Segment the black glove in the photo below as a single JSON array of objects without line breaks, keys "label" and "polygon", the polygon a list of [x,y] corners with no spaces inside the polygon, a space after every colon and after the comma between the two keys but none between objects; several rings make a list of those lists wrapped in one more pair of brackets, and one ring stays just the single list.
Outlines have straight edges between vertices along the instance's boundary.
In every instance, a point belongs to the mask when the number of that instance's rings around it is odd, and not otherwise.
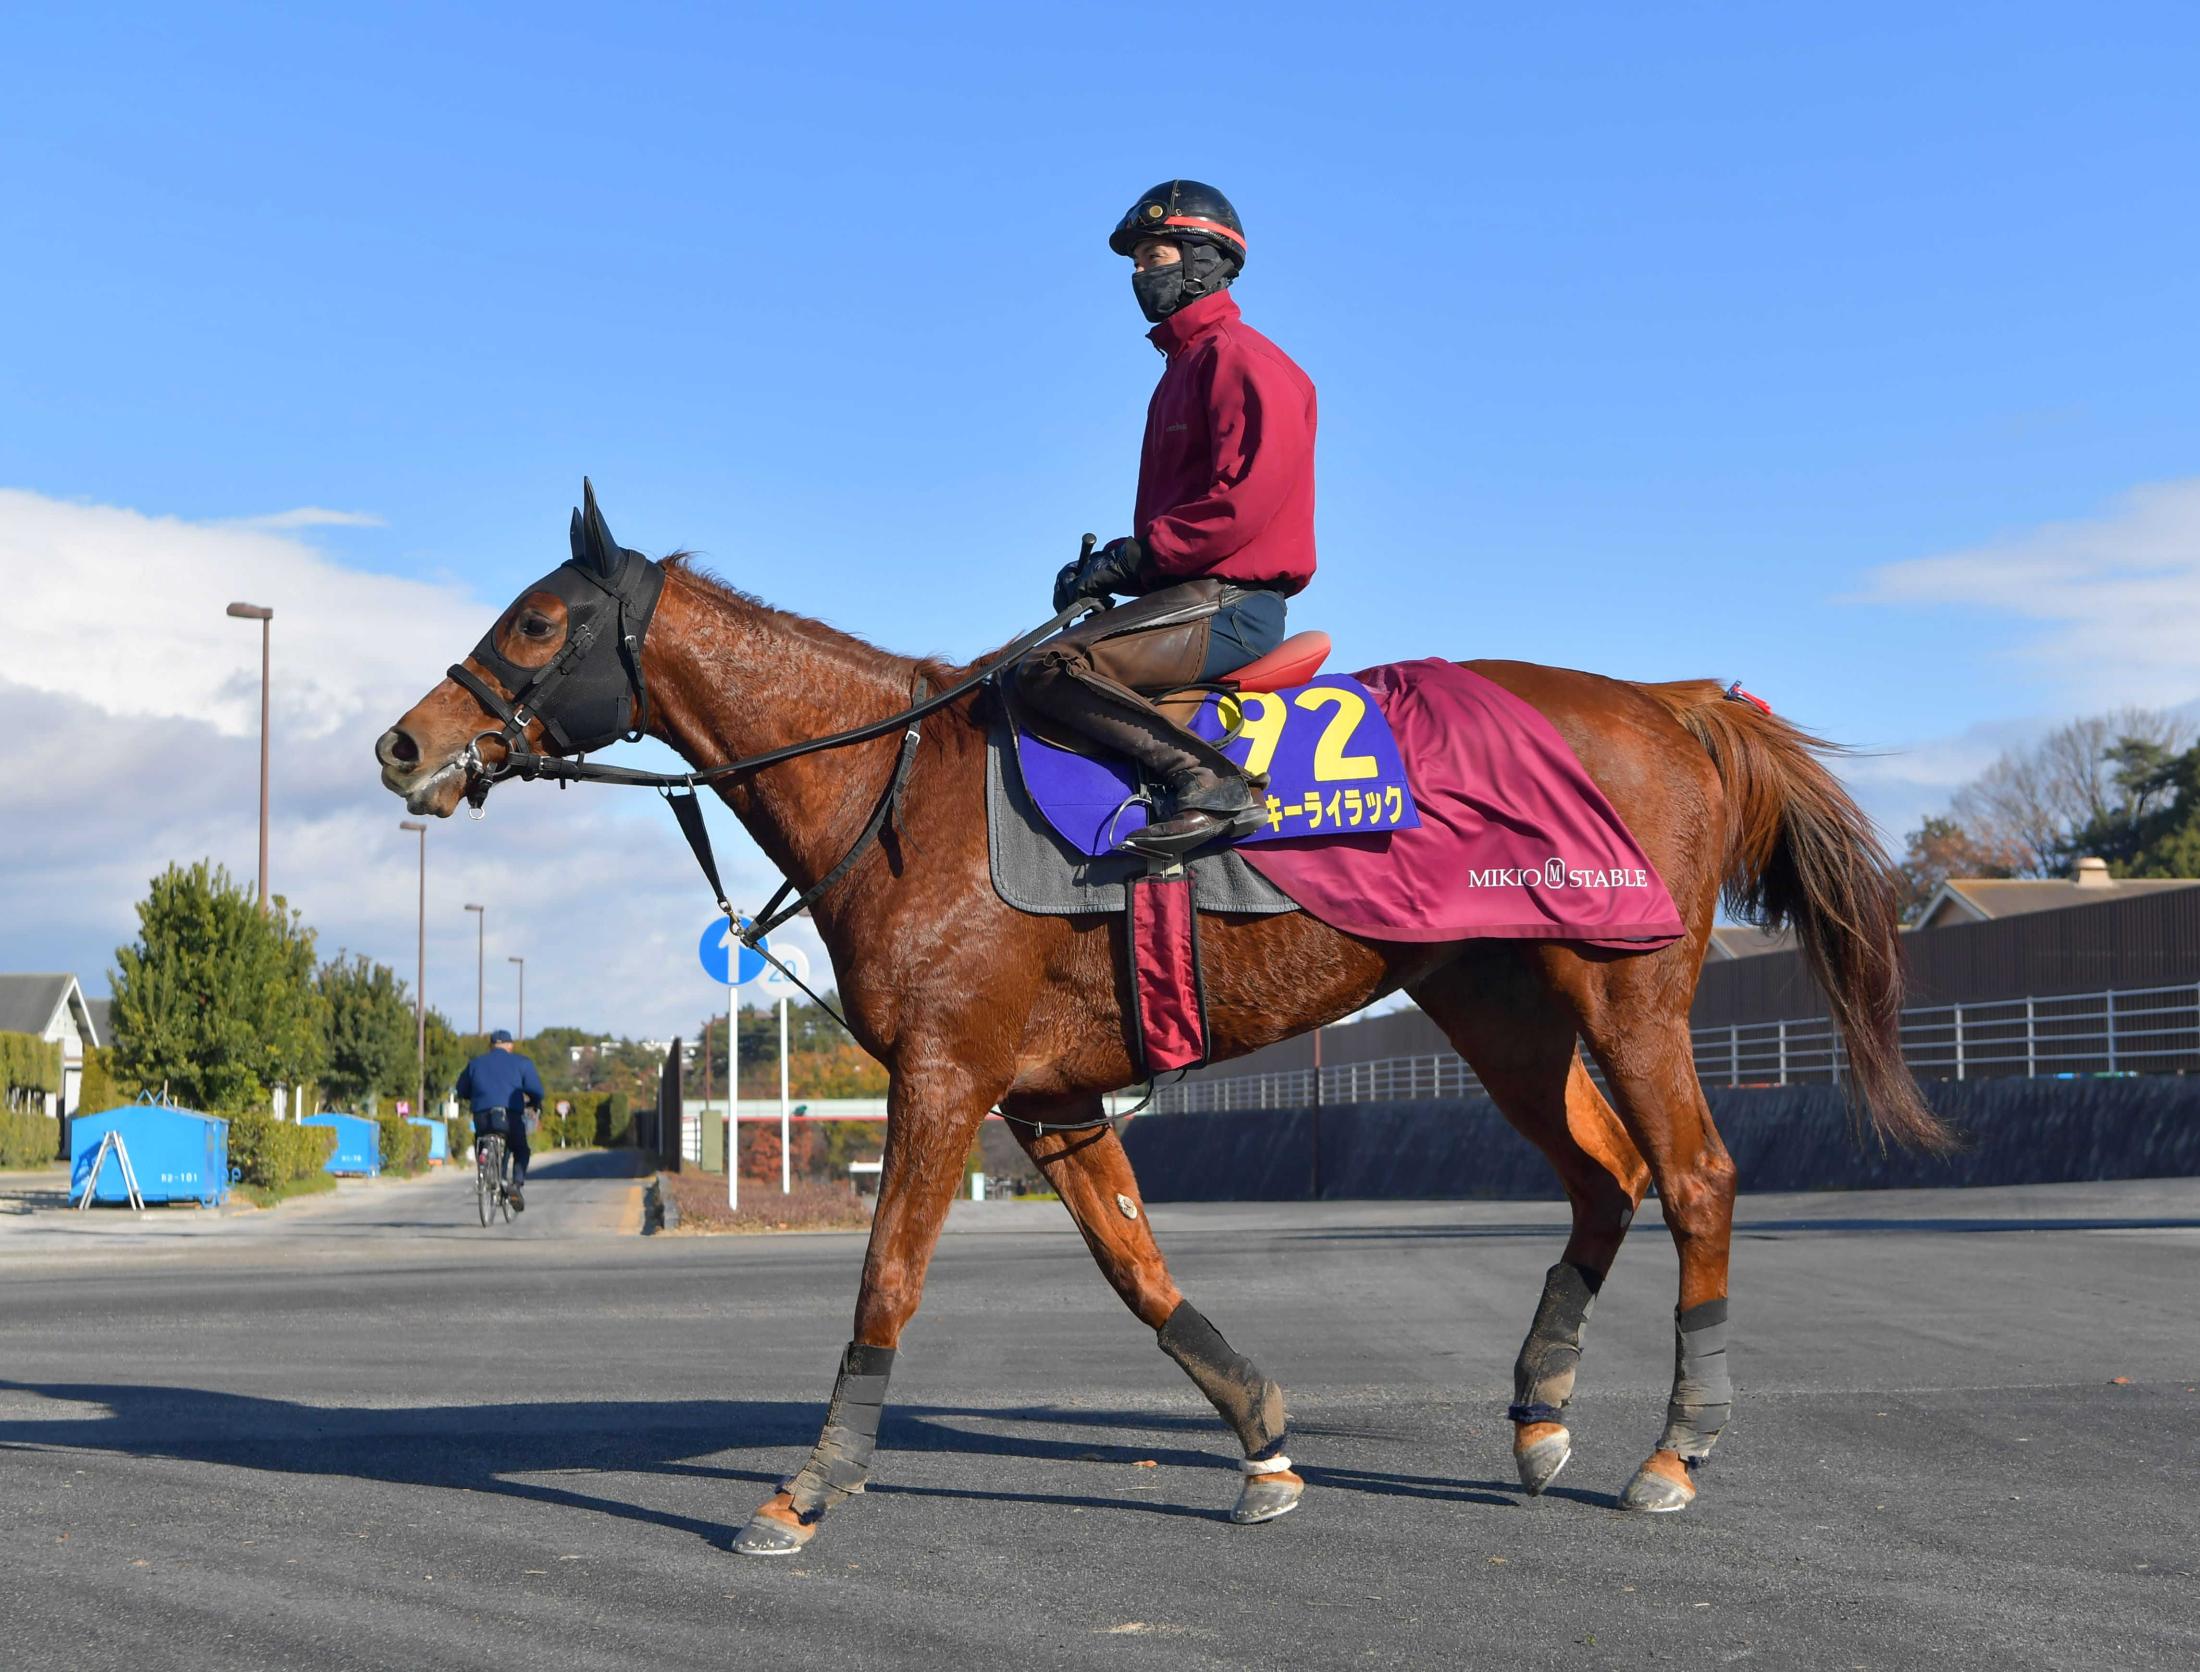
[{"label": "black glove", "polygon": [[1077,564],[1064,567],[1056,582],[1055,601],[1057,611],[1082,598],[1102,599],[1137,590],[1137,579],[1146,555],[1136,538],[1124,537],[1112,541]]},{"label": "black glove", "polygon": [[1062,567],[1058,573],[1053,590],[1053,608],[1057,614],[1069,607],[1083,596],[1077,584],[1084,568],[1084,560],[1073,560]]}]

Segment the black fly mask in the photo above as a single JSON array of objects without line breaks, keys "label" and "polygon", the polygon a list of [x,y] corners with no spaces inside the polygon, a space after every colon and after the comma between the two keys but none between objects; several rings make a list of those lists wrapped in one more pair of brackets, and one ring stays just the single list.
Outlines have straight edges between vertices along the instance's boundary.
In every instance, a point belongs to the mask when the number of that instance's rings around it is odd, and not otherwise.
[{"label": "black fly mask", "polygon": [[528,590],[548,592],[566,605],[566,638],[556,655],[541,668],[522,668],[500,652],[493,626],[472,651],[472,658],[505,686],[509,700],[462,663],[447,673],[502,723],[500,732],[513,758],[507,768],[528,777],[522,758],[535,755],[525,736],[528,722],[538,719],[557,754],[579,754],[640,737],[648,725],[648,703],[641,662],[642,645],[664,584],[663,570],[638,552],[618,546],[606,524],[589,483],[584,479],[584,506],[571,514],[571,558]]}]

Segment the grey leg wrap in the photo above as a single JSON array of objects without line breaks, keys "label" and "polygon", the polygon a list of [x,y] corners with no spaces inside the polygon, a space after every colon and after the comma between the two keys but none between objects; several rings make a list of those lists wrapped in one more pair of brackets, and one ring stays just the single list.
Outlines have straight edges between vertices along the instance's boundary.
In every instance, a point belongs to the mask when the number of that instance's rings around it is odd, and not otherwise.
[{"label": "grey leg wrap", "polygon": [[1676,1369],[1666,1425],[1658,1447],[1673,1451],[1692,1464],[1708,1455],[1730,1415],[1733,1388],[1727,1364],[1728,1301],[1722,1296],[1676,1314]]},{"label": "grey leg wrap", "polygon": [[815,1521],[826,1509],[863,1490],[875,1442],[896,1350],[851,1343],[845,1349],[822,1434],[807,1463],[784,1487],[790,1494],[794,1509],[805,1523]]},{"label": "grey leg wrap", "polygon": [[1158,1344],[1206,1394],[1239,1437],[1249,1458],[1261,1461],[1280,1452],[1288,1429],[1282,1388],[1230,1346],[1204,1315],[1187,1301],[1181,1303],[1158,1332]]},{"label": "grey leg wrap", "polygon": [[1516,1423],[1562,1422],[1573,1391],[1581,1352],[1581,1338],[1603,1278],[1587,1268],[1562,1261],[1548,1270],[1541,1299],[1516,1363],[1514,1402],[1508,1409],[1508,1419]]}]

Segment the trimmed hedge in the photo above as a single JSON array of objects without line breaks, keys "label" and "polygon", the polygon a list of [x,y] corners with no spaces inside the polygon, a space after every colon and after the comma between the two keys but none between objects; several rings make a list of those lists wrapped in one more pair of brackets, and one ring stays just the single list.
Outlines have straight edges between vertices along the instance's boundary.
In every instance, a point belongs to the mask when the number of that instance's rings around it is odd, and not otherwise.
[{"label": "trimmed hedge", "polygon": [[635,1143],[632,1112],[628,1095],[620,1091],[604,1095],[597,1109],[594,1143],[602,1147],[628,1147]]},{"label": "trimmed hedge", "polygon": [[101,1112],[130,1101],[118,1086],[111,1072],[111,1047],[88,1047],[84,1048],[79,1094],[79,1107],[81,1111]]},{"label": "trimmed hedge", "polygon": [[392,1112],[378,1112],[375,1118],[379,1131],[379,1152],[383,1173],[401,1176],[414,1176],[426,1171],[429,1164],[430,1136],[427,1130]]},{"label": "trimmed hedge", "polygon": [[54,1160],[60,1147],[60,1123],[56,1118],[28,1111],[0,1111],[0,1167],[12,1168],[41,1166]]},{"label": "trimmed hedge", "polygon": [[[632,1144],[632,1115],[626,1093],[558,1092],[550,1094],[549,1107],[541,1112],[535,1142],[541,1148],[609,1147]],[[571,1113],[560,1116],[555,1106],[561,1101],[571,1104]]]},{"label": "trimmed hedge", "polygon": [[285,1186],[321,1172],[337,1146],[338,1134],[333,1127],[304,1127],[276,1120],[267,1111],[255,1109],[229,1115],[229,1153],[232,1172],[240,1182],[279,1193]]},{"label": "trimmed hedge", "polygon": [[63,1052],[59,1043],[23,1033],[0,1032],[0,1088],[11,1103],[21,1094],[43,1095],[61,1092],[63,1080]]},{"label": "trimmed hedge", "polygon": [[455,1116],[446,1118],[448,1156],[451,1164],[472,1164],[473,1129],[470,1116]]}]

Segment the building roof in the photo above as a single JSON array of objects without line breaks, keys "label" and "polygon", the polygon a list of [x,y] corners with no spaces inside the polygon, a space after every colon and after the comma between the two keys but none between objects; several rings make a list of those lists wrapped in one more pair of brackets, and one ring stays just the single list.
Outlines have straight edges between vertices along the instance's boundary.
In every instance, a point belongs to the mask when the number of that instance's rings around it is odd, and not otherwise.
[{"label": "building roof", "polygon": [[2167,878],[2117,878],[2110,875],[2104,862],[2094,858],[2081,858],[2070,878],[2040,879],[1995,879],[1951,878],[1942,884],[1918,918],[1915,929],[1927,930],[2134,897],[2141,894],[2200,886],[2200,879]]},{"label": "building roof", "polygon": [[84,1005],[95,1035],[94,1044],[103,1048],[113,1045],[111,1022],[112,998],[94,999],[86,998]]},{"label": "building roof", "polygon": [[66,973],[35,973],[31,974],[0,974],[0,1031],[43,1036],[73,994],[80,1012],[85,1005],[74,976]]},{"label": "building roof", "polygon": [[1719,925],[1712,930],[1706,958],[1713,961],[1742,958],[1790,950],[1796,945],[1794,935],[1790,929],[1768,930],[1750,925]]}]

